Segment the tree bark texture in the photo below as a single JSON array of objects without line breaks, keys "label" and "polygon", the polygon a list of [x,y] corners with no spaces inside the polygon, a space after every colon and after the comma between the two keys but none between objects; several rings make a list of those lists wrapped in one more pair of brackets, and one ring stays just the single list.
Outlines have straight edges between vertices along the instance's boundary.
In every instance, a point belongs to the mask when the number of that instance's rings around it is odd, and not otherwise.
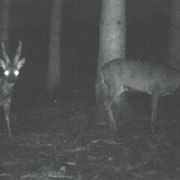
[{"label": "tree bark texture", "polygon": [[50,29],[49,48],[49,60],[48,71],[47,86],[49,95],[53,95],[57,89],[60,89],[62,85],[61,78],[61,36],[61,24],[62,16],[61,18],[62,12],[62,0],[53,0],[52,3],[52,10],[50,22]]},{"label": "tree bark texture", "polygon": [[98,66],[99,68],[104,64],[116,58],[125,58],[126,56],[126,28],[125,7],[125,0],[103,0],[102,3],[101,15],[100,26],[100,44],[99,42],[100,49],[99,49]]},{"label": "tree bark texture", "polygon": [[1,0],[0,3],[0,42],[4,42],[8,48],[9,32],[9,24],[10,8],[10,0]]},{"label": "tree bark texture", "polygon": [[97,98],[99,97],[99,93],[101,90],[101,79],[100,75],[101,67],[106,63],[116,58],[126,58],[126,28],[125,7],[125,0],[102,0],[101,9],[100,29],[99,42],[99,53],[98,60],[97,75],[96,90]]},{"label": "tree bark texture", "polygon": [[180,1],[178,0],[173,0],[171,1],[170,16],[170,27],[169,34],[168,51],[168,63],[173,67],[177,69],[180,69]]}]

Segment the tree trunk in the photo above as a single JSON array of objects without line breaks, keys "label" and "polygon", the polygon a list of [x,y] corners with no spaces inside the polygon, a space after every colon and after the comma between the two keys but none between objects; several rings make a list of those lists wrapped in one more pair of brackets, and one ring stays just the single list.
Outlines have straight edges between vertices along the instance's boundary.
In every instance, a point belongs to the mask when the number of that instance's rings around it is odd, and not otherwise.
[{"label": "tree trunk", "polygon": [[180,69],[180,1],[178,0],[172,0],[171,4],[170,13],[170,29],[169,34],[168,51],[168,63],[173,67],[177,69]]},{"label": "tree trunk", "polygon": [[[100,29],[99,55],[98,60],[97,74],[96,87],[96,96],[98,116],[98,121],[104,121],[104,117],[105,111],[103,103],[104,103],[104,97],[101,85],[101,77],[100,75],[101,71],[101,67],[106,63],[116,58],[121,58],[126,59],[126,25],[125,4],[126,0],[102,0],[101,10]],[[128,108],[130,110],[126,94],[124,94],[121,98],[122,100],[120,106],[123,106],[120,108],[122,113],[122,107],[126,109],[126,113]],[[127,118],[130,114],[132,118],[132,113],[131,113],[127,112],[126,115]]]},{"label": "tree trunk", "polygon": [[125,0],[102,0],[100,27],[100,45],[98,61],[98,75],[102,65],[116,58],[125,58],[126,56],[126,27],[125,22],[126,24],[125,15]]},{"label": "tree trunk", "polygon": [[61,89],[62,85],[61,76],[61,39],[61,24],[62,0],[53,0],[52,3],[52,10],[50,24],[50,30],[49,49],[49,60],[48,71],[47,86],[49,95],[52,96],[56,91]]},{"label": "tree trunk", "polygon": [[9,32],[9,16],[10,12],[9,14],[10,8],[10,0],[1,0],[0,3],[0,42],[5,42],[5,43],[8,48]]},{"label": "tree trunk", "polygon": [[126,27],[125,22],[126,24],[125,15],[125,0],[102,0],[101,10],[100,29],[99,53],[98,61],[97,74],[96,90],[97,100],[101,93],[101,79],[100,75],[101,71],[101,67],[106,63],[116,58],[125,58],[126,56]]}]

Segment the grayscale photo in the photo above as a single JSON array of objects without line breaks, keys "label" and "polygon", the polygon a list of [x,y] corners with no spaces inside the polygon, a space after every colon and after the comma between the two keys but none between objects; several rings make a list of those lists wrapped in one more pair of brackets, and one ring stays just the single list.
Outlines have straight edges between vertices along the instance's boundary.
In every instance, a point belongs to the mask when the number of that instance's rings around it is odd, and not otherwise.
[{"label": "grayscale photo", "polygon": [[0,0],[0,180],[180,180],[180,175],[180,0],[174,0]]}]

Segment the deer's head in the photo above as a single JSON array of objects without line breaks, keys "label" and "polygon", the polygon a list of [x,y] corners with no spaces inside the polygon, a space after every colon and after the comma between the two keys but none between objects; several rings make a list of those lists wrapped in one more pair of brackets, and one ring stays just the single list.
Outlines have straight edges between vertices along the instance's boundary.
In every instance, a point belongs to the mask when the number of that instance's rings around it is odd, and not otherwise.
[{"label": "deer's head", "polygon": [[14,85],[14,84],[16,81],[19,74],[20,69],[22,68],[25,62],[25,58],[20,59],[21,56],[22,42],[20,41],[13,60],[12,61],[10,60],[8,55],[7,52],[5,45],[3,42],[1,43],[2,49],[3,61],[1,58],[0,61],[0,66],[3,70],[4,74],[4,77],[7,82],[8,83],[12,85]]}]

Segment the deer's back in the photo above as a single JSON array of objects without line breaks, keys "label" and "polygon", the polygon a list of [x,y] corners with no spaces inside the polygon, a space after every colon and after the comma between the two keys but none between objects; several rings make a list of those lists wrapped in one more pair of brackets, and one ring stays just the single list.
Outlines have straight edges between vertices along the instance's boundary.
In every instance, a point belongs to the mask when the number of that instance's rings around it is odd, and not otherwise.
[{"label": "deer's back", "polygon": [[171,68],[161,65],[152,64],[147,62],[128,60],[119,59],[115,59],[107,63],[103,66],[102,71],[104,78],[109,87],[113,87],[115,89],[119,89],[120,85],[130,89],[137,91],[139,91],[151,94],[155,92],[156,93],[162,95],[166,95],[170,94],[176,89],[180,87],[180,72]]}]

